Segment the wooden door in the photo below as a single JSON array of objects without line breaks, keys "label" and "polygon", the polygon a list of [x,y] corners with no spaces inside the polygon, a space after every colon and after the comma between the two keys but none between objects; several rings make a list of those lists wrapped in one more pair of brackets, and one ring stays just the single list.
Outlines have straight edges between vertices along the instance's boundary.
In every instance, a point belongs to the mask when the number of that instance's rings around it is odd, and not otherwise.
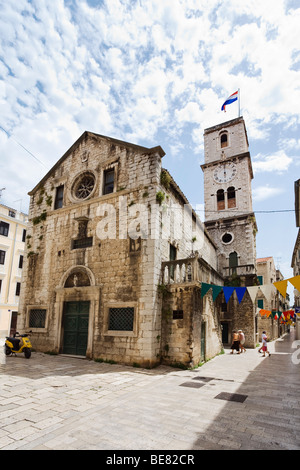
[{"label": "wooden door", "polygon": [[64,354],[71,354],[85,356],[86,354],[88,335],[89,313],[89,309],[90,301],[79,301],[77,302],[65,302],[64,307],[64,328],[63,351]]}]

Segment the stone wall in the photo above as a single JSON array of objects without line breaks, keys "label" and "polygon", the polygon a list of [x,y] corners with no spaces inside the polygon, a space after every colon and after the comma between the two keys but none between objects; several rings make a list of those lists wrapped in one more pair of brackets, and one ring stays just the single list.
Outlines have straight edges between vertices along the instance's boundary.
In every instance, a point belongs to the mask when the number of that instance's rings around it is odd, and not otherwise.
[{"label": "stone wall", "polygon": [[[189,285],[183,284],[171,285],[163,295],[162,322],[162,362],[169,364],[174,364],[179,363],[191,367],[196,366],[200,363],[217,355],[222,349],[220,324],[219,319],[219,304],[212,301],[211,295],[207,295],[201,299],[201,289],[199,283],[192,283]],[[204,344],[201,349],[201,338],[203,338]]]}]

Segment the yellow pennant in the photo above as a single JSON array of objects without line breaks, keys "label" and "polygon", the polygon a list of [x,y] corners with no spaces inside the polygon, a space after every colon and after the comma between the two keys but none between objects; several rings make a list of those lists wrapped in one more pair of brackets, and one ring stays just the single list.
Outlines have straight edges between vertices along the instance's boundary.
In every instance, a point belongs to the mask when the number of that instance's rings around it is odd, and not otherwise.
[{"label": "yellow pennant", "polygon": [[273,283],[276,288],[284,298],[286,297],[287,285],[288,281],[287,280],[283,280],[281,281],[280,281]]},{"label": "yellow pennant", "polygon": [[298,276],[296,276],[292,278],[288,279],[288,280],[300,293],[300,275]]}]

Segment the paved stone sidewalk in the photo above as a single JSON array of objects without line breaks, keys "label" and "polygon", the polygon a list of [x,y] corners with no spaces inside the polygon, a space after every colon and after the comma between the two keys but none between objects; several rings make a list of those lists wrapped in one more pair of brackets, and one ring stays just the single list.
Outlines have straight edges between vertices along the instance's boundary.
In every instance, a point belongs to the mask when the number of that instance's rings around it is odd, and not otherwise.
[{"label": "paved stone sidewalk", "polygon": [[257,349],[238,355],[231,355],[229,350],[195,370],[179,370],[164,366],[149,370],[102,363],[64,356],[51,356],[35,352],[29,361],[22,357],[8,357],[5,364],[0,365],[0,450],[36,450],[40,449],[67,450],[93,449],[102,450],[190,450],[213,449],[300,449],[300,363],[292,331],[281,339],[269,344],[271,357],[262,358]]}]

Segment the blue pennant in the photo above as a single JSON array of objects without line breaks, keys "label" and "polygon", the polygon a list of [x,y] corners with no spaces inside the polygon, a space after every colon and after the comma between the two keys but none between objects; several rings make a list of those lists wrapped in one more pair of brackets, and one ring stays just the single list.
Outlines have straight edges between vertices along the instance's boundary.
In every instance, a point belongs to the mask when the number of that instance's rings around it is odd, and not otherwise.
[{"label": "blue pennant", "polygon": [[236,292],[239,303],[241,303],[242,300],[244,296],[245,292],[247,288],[245,287],[237,287],[236,290]]},{"label": "blue pennant", "polygon": [[223,289],[224,294],[226,303],[228,303],[229,300],[232,294],[235,289],[235,287],[224,286]]}]

